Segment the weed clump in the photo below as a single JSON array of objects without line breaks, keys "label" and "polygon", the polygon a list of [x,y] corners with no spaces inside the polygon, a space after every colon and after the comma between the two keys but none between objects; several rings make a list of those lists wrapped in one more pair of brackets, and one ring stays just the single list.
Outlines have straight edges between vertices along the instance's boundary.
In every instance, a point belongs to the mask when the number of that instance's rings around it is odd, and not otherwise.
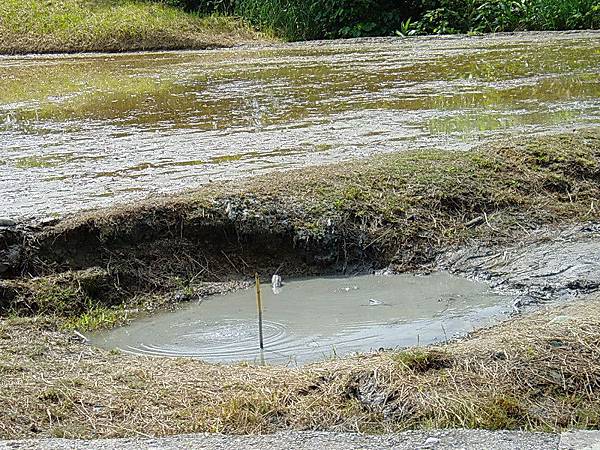
[{"label": "weed clump", "polygon": [[43,315],[69,317],[75,316],[86,312],[93,308],[97,298],[103,297],[107,302],[114,290],[110,282],[110,278],[107,272],[97,267],[76,272],[68,271],[57,275],[24,280],[0,280],[0,314],[35,315]]},{"label": "weed clump", "polygon": [[407,350],[394,355],[394,359],[401,370],[405,370],[407,369],[416,372],[423,373],[432,370],[446,369],[452,367],[454,362],[451,355],[443,351],[432,349],[415,349],[411,350]]}]

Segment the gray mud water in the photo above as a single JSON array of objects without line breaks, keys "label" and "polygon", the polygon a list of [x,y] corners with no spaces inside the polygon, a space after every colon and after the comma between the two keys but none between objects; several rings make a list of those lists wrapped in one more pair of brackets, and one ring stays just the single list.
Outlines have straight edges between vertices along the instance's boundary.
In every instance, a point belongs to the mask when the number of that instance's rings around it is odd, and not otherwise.
[{"label": "gray mud water", "polygon": [[467,149],[474,144],[522,132],[541,133],[600,123],[600,34],[592,32],[515,34],[467,38],[374,39],[196,52],[16,57],[0,57],[0,217],[22,218],[55,214],[198,186],[209,181],[410,148],[431,147]]},{"label": "gray mud water", "polygon": [[174,312],[163,313],[135,321],[127,326],[91,335],[91,343],[109,349],[117,348],[135,354],[157,356],[194,357],[213,362],[231,362],[240,361],[295,365],[356,352],[365,352],[439,342],[493,322],[510,310],[511,300],[494,293],[484,284],[440,272],[425,276],[404,275],[392,276],[367,275],[349,278],[318,278],[286,282],[277,294],[273,292],[270,285],[263,286],[265,350],[262,356],[258,348],[257,316],[254,290],[250,289],[208,298]]}]

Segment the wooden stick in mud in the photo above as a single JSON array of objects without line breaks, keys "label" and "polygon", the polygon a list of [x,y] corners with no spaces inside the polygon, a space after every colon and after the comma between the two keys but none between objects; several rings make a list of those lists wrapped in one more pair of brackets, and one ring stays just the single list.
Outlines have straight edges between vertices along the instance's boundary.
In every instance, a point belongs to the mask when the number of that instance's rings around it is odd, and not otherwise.
[{"label": "wooden stick in mud", "polygon": [[256,295],[258,314],[259,339],[260,350],[264,349],[263,335],[262,312],[262,303],[261,296],[260,281],[258,273],[255,274],[256,291]]}]

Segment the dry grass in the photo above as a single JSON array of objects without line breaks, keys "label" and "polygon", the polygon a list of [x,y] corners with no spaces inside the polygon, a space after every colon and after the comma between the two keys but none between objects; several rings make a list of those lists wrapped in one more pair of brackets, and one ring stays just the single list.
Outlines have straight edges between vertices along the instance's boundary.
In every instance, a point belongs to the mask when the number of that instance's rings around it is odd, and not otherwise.
[{"label": "dry grass", "polygon": [[105,352],[80,344],[70,335],[54,331],[54,323],[39,320],[3,320],[0,327],[0,438],[51,436],[96,438],[100,437],[162,435],[193,432],[266,433],[284,429],[388,432],[410,428],[459,427],[555,430],[571,427],[594,428],[600,425],[600,300],[590,299],[516,319],[493,328],[475,333],[470,339],[441,347],[385,353],[324,362],[296,369],[239,365],[229,366],[212,365],[190,360],[143,358]]},{"label": "dry grass", "polygon": [[194,49],[215,48],[264,39],[247,25],[235,18],[213,16],[201,17],[161,4],[136,0],[3,0],[0,4],[0,54],[77,52],[101,51],[105,52],[168,49]]}]

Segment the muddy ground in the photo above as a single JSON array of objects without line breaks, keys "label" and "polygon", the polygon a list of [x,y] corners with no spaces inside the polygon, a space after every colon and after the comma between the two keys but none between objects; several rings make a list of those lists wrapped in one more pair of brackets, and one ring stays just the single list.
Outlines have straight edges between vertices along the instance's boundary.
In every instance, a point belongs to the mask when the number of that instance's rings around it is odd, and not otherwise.
[{"label": "muddy ground", "polygon": [[473,279],[487,282],[498,291],[519,296],[515,305],[516,310],[523,307],[568,300],[596,292],[600,289],[600,226],[597,222],[581,225],[571,226],[555,229],[540,229],[533,231],[513,245],[495,246],[475,244],[467,245],[458,251],[445,254],[439,258],[439,268]]},{"label": "muddy ground", "polygon": [[207,288],[206,283],[248,280],[256,271],[267,278],[277,270],[286,277],[333,273],[352,273],[385,268],[388,264],[399,271],[433,268],[439,255],[473,242],[483,245],[500,245],[528,238],[536,229],[593,221],[599,216],[596,206],[600,193],[600,132],[597,128],[553,135],[509,140],[470,151],[415,150],[371,158],[367,160],[298,170],[239,182],[216,183],[200,190],[175,196],[154,198],[137,204],[78,214],[65,219],[0,227],[0,313],[56,314],[70,317],[87,313],[91,306],[106,307],[155,301],[158,296],[168,303],[175,299],[185,299]]},{"label": "muddy ground", "polygon": [[[413,428],[446,427],[547,430],[600,427],[600,309],[597,291],[600,236],[596,206],[600,193],[600,137],[598,128],[549,136],[515,139],[467,152],[418,151],[299,171],[237,183],[225,183],[173,197],[151,199],[144,203],[32,224],[3,224],[0,236],[0,438],[50,436],[88,438],[204,432],[249,433],[300,430],[390,432]],[[492,283],[497,288],[521,295],[512,320],[444,346],[387,352],[324,362],[300,368],[208,365],[199,361],[135,357],[90,348],[71,331],[113,326],[141,309],[151,309],[238,287],[256,271],[267,277],[276,270],[287,276],[388,269],[392,271],[428,271],[440,268]]]}]

